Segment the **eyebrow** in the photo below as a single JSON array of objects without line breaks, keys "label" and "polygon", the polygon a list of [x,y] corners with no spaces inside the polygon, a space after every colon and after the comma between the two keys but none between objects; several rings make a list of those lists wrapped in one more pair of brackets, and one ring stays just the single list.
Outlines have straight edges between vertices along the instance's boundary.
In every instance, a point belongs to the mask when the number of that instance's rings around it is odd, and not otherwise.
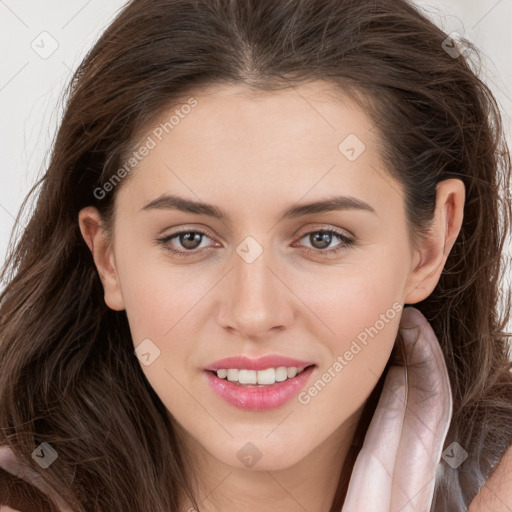
[{"label": "eyebrow", "polygon": [[[376,211],[367,203],[357,198],[350,196],[335,196],[324,199],[308,203],[295,205],[285,210],[281,219],[292,219],[312,214],[343,210],[356,210],[367,211],[376,215]],[[210,216],[210,217],[224,221],[228,220],[229,216],[216,206],[207,203],[184,198],[170,194],[164,194],[147,204],[140,210],[162,209],[166,210],[171,209],[193,214]]]}]

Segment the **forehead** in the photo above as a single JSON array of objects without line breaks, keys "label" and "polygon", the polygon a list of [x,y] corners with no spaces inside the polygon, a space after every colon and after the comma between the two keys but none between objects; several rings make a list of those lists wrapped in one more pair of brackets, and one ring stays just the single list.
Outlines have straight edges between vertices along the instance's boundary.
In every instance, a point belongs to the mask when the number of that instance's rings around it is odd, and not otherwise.
[{"label": "forehead", "polygon": [[[373,132],[372,123],[361,108],[348,96],[331,84],[320,82],[314,82],[275,91],[262,91],[240,85],[229,85],[216,86],[198,90],[194,97],[197,103],[190,115],[180,121],[182,125],[189,117],[191,122],[186,125],[196,131],[200,141],[218,144],[222,147],[238,141],[240,150],[250,151],[252,146],[267,142],[269,152],[285,146],[296,151],[301,148],[306,152],[307,148],[315,149],[323,140],[326,146],[330,146],[344,133],[356,133],[363,139]],[[304,147],[299,143],[306,137],[311,143]],[[169,113],[165,111],[159,120],[164,122]]]},{"label": "forehead", "polygon": [[[243,86],[216,86],[197,90],[161,113],[141,132],[138,145],[151,140],[151,148],[130,175],[128,192],[120,191],[141,207],[161,193],[179,190],[191,198],[242,198],[246,203],[277,200],[284,195],[296,201],[310,192],[325,196],[345,192],[360,195],[364,189],[369,203],[372,195],[378,200],[379,188],[391,184],[391,177],[385,175],[379,155],[377,133],[368,116],[354,101],[330,84],[317,82],[275,91],[262,92]],[[399,184],[393,184],[396,193]]]}]

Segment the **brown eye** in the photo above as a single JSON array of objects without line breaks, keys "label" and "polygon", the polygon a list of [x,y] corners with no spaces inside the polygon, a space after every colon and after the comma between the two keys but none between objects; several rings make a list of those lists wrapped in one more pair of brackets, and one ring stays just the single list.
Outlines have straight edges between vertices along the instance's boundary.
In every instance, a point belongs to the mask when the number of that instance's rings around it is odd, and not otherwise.
[{"label": "brown eye", "polygon": [[[354,242],[354,241],[336,230],[321,229],[319,230],[311,231],[301,236],[301,240],[306,238],[312,247],[306,246],[304,250],[309,254],[318,255],[329,255],[336,254],[341,251],[350,247]],[[338,241],[338,244],[333,247],[330,247],[332,243]]]},{"label": "brown eye", "polygon": [[203,234],[198,232],[191,231],[177,235],[177,237],[182,246],[187,249],[194,250],[199,246],[203,236]]},{"label": "brown eye", "polygon": [[[300,240],[307,239],[312,247],[304,246],[303,250],[309,254],[317,255],[334,255],[350,247],[354,241],[338,231],[331,229],[322,229],[311,231],[301,236]],[[177,232],[163,238],[156,240],[163,246],[165,250],[179,257],[185,257],[197,255],[212,248],[213,246],[208,246],[200,247],[204,239],[212,239],[205,233],[198,230],[189,230]],[[330,247],[332,243],[338,241],[338,244]],[[293,246],[302,245],[294,242]]]},{"label": "brown eye", "polygon": [[188,230],[177,232],[163,238],[157,239],[157,242],[161,244],[167,251],[177,256],[184,257],[197,255],[210,248],[213,246],[200,247],[203,240],[206,239],[212,239],[205,233],[198,230]]},{"label": "brown eye", "polygon": [[319,231],[315,232],[309,234],[309,240],[315,249],[324,249],[330,245],[333,238],[332,233],[328,232]]}]

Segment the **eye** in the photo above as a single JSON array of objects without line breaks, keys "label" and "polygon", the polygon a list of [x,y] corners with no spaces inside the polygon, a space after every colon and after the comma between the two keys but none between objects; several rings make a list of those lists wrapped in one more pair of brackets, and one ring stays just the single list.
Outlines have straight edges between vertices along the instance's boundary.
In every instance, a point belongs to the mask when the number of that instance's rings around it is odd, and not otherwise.
[{"label": "eye", "polygon": [[[310,231],[302,235],[300,240],[305,238],[314,246],[311,248],[306,247],[304,251],[309,254],[325,256],[323,255],[333,255],[349,248],[355,241],[336,230],[332,229],[320,229],[318,230]],[[332,242],[337,240],[339,241],[338,245],[328,248]]]},{"label": "eye", "polygon": [[[214,246],[208,245],[201,247],[202,242],[206,239],[211,239],[209,235],[203,231],[194,229],[196,230],[183,230],[172,234],[162,238],[158,238],[157,242],[162,245],[165,250],[179,257],[187,257],[197,255],[209,250]],[[302,248],[304,252],[317,256],[332,255],[336,254],[350,247],[355,241],[334,229],[317,229],[319,230],[310,231],[302,235],[300,240],[305,238],[314,246]],[[338,240],[339,244],[330,248],[332,242]],[[172,248],[174,243],[179,248]],[[216,247],[221,246],[216,241]],[[295,242],[292,246],[300,245]]]},{"label": "eye", "polygon": [[[162,238],[157,239],[157,242],[161,244],[164,249],[177,256],[182,257],[186,257],[196,255],[209,249],[211,247],[200,247],[205,237],[210,238],[206,233],[200,230],[183,230]],[[178,249],[174,249],[169,243],[175,239],[178,245]],[[180,250],[179,247],[180,247],[186,250]]]}]

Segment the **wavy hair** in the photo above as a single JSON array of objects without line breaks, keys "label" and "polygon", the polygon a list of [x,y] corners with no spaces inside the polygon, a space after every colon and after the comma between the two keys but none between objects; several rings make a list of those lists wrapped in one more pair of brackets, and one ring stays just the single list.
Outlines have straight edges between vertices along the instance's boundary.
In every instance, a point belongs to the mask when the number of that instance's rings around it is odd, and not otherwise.
[{"label": "wavy hair", "polygon": [[[466,190],[463,225],[436,287],[429,297],[415,305],[430,322],[444,352],[453,391],[453,417],[445,444],[457,441],[470,455],[456,471],[446,465],[436,483],[433,511],[465,511],[512,441],[512,386],[506,326],[510,313],[510,297],[502,283],[505,268],[504,245],[511,223],[510,187],[511,165],[498,105],[487,85],[482,81],[471,58],[445,51],[447,34],[406,0],[132,0],[122,9],[78,67],[65,93],[65,109],[45,171],[24,200],[16,221],[34,194],[35,206],[19,239],[11,243],[1,277],[6,284],[0,296],[0,444],[8,445],[69,503],[73,511],[178,512],[184,490],[197,508],[190,463],[180,444],[178,427],[146,379],[135,356],[125,311],[111,311],[104,302],[102,285],[91,254],[80,233],[77,216],[81,208],[91,205],[99,209],[106,226],[111,226],[116,194],[124,181],[100,199],[95,191],[111,180],[149,121],[187,94],[212,84],[245,84],[259,91],[273,91],[316,79],[330,82],[358,103],[370,117],[380,134],[382,158],[390,175],[403,183],[411,238],[417,241],[428,229],[433,218],[437,183],[448,178],[461,178]],[[44,440],[58,451],[58,463],[44,470],[31,461],[30,453]],[[342,478],[331,510],[340,510],[348,481]],[[358,435],[360,442],[372,413],[370,405],[363,416]],[[344,474],[349,474],[356,452],[345,463]],[[478,50],[465,41],[471,55],[478,56]]]}]

